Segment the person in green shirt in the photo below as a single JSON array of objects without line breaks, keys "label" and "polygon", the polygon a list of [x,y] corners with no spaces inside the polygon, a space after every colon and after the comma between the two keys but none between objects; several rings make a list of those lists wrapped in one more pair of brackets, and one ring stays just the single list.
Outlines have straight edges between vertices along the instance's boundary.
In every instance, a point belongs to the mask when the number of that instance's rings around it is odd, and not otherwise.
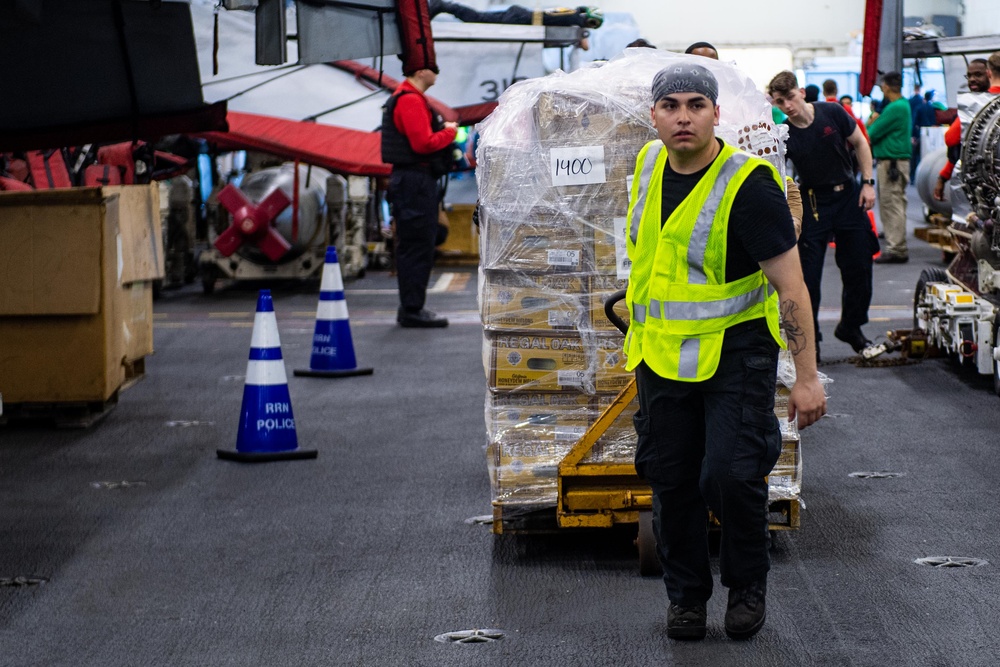
[{"label": "person in green shirt", "polygon": [[881,220],[885,238],[885,247],[876,263],[904,263],[909,260],[906,240],[906,190],[909,180],[909,164],[912,150],[911,141],[912,118],[909,102],[901,94],[902,76],[899,72],[890,72],[883,75],[880,86],[887,103],[880,113],[872,114],[868,122],[868,132],[877,166],[878,200]]}]

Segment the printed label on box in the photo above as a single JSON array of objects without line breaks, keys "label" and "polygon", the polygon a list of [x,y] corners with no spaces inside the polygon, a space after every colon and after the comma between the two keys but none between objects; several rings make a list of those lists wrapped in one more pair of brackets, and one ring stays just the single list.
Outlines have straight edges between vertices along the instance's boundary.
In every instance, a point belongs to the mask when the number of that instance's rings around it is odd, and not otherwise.
[{"label": "printed label on box", "polygon": [[562,426],[556,426],[554,429],[554,439],[557,441],[577,441],[583,436],[587,429],[585,426],[574,427]]},{"label": "printed label on box", "polygon": [[578,316],[578,312],[559,310],[549,310],[547,321],[549,326],[554,328],[565,327],[573,327],[576,323]]},{"label": "printed label on box", "polygon": [[564,147],[550,149],[550,162],[552,182],[554,186],[598,184],[606,182],[605,165],[605,155],[603,146],[590,146],[586,147]]},{"label": "printed label on box", "polygon": [[587,378],[587,372],[583,370],[559,370],[557,373],[557,384],[564,386],[582,386]]},{"label": "printed label on box", "polygon": [[561,266],[574,267],[579,265],[581,252],[578,250],[556,249],[547,250],[547,261],[550,266]]}]

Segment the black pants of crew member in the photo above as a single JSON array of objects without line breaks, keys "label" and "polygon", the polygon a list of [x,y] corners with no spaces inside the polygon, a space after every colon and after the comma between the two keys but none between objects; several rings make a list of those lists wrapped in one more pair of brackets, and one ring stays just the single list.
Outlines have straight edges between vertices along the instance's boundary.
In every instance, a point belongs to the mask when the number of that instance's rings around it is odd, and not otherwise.
[{"label": "black pants of crew member", "polygon": [[[528,8],[518,5],[512,5],[507,10],[481,12],[475,9],[456,2],[441,2],[440,11],[451,14],[462,22],[479,23],[492,23],[522,25],[529,25],[533,23],[534,11]],[[581,26],[580,16],[574,9],[573,11],[556,13],[547,12],[543,13],[542,20],[543,25],[562,26]]]},{"label": "black pants of crew member", "polygon": [[429,171],[421,169],[403,169],[393,168],[389,183],[388,196],[396,226],[396,266],[401,307],[407,311],[416,313],[424,307],[427,287],[435,257],[435,246],[438,233],[438,212],[439,208],[438,183]]},{"label": "black pants of crew member", "polygon": [[859,206],[860,186],[850,180],[843,191],[838,192],[802,187],[803,213],[803,226],[798,246],[805,283],[810,294],[817,340],[821,340],[818,319],[825,254],[831,238],[836,243],[835,258],[842,278],[841,309],[841,324],[850,330],[868,323],[868,312],[872,296],[873,254],[878,251],[878,240],[872,229],[867,213]]},{"label": "black pants of crew member", "polygon": [[697,383],[664,380],[643,362],[635,369],[640,407],[634,419],[638,440],[635,464],[638,473],[653,489],[653,525],[669,600],[677,605],[690,606],[708,601],[713,587],[708,544],[708,508],[722,523],[720,558],[721,583],[727,587],[740,587],[766,577],[769,570],[767,505],[768,489],[764,478],[779,458],[781,441],[777,420],[773,412],[778,346],[760,319],[728,329],[718,370],[711,379]]}]

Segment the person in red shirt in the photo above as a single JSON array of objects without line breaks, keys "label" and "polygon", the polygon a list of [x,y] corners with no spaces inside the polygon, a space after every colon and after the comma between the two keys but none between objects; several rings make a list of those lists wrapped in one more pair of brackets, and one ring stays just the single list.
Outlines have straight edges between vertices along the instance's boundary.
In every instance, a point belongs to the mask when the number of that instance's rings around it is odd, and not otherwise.
[{"label": "person in red shirt", "polygon": [[445,121],[431,109],[424,94],[436,81],[438,72],[436,68],[405,72],[406,78],[397,88],[384,108],[382,127],[382,160],[392,165],[387,196],[396,225],[396,263],[400,300],[396,321],[403,327],[446,327],[449,321],[424,308],[427,287],[434,261],[440,199],[439,178],[447,174],[454,159],[452,144],[457,134],[457,123]]},{"label": "person in red shirt", "polygon": [[[989,58],[991,62],[996,56],[998,73],[994,73],[987,59],[977,59],[970,61],[965,77],[968,83],[969,91],[973,93],[987,92],[993,94],[1000,94],[1000,51]],[[944,185],[951,178],[960,148],[962,139],[962,131],[960,119],[956,118],[945,133],[945,142],[948,149],[949,158],[945,165],[940,172],[935,185],[933,195],[936,200],[942,201],[944,197]]]}]

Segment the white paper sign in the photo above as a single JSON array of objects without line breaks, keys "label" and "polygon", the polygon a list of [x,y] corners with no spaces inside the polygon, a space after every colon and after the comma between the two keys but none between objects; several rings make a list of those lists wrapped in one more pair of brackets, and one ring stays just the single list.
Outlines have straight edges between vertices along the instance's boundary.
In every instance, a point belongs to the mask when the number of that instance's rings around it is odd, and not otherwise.
[{"label": "white paper sign", "polygon": [[627,228],[627,223],[628,219],[624,217],[618,217],[613,219],[614,225],[615,248],[616,260],[616,276],[620,280],[629,278],[632,263],[627,254],[626,234],[628,233]]},{"label": "white paper sign", "polygon": [[550,152],[550,166],[553,186],[598,184],[606,182],[603,146],[589,146],[587,147],[571,147],[553,148]]}]

